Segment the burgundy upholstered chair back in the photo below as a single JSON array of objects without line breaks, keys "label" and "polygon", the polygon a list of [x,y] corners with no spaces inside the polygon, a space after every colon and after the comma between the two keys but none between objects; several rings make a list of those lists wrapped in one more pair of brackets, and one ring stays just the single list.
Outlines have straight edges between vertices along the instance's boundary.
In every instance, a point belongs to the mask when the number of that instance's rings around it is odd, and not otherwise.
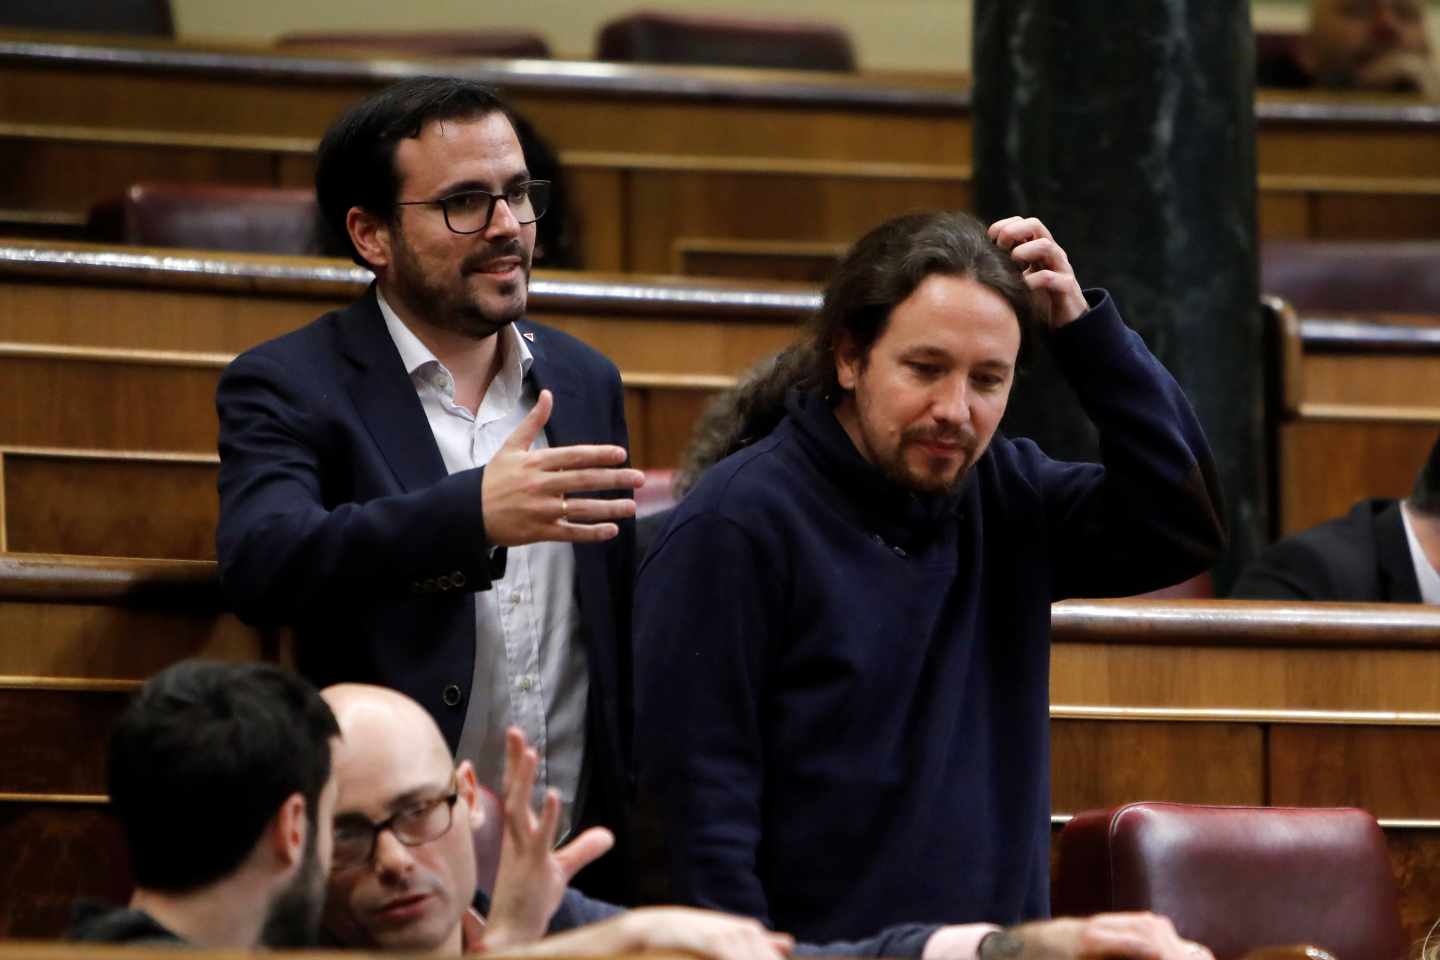
[{"label": "burgundy upholstered chair back", "polygon": [[552,55],[545,39],[538,34],[522,31],[486,30],[482,31],[398,31],[298,32],[282,35],[274,41],[276,46],[292,50],[346,49],[397,53],[423,57],[466,57],[527,58],[547,59]]},{"label": "burgundy upholstered chair back", "polygon": [[606,61],[764,67],[768,68],[855,71],[857,62],[849,36],[841,27],[825,23],[784,20],[760,20],[647,12],[638,12],[606,23],[598,38],[596,59]]},{"label": "burgundy upholstered chair back", "polygon": [[476,856],[477,874],[477,887],[488,895],[492,895],[497,872],[504,826],[502,809],[499,799],[484,785],[480,789],[480,809],[484,819],[481,825],[472,830],[472,838]]},{"label": "burgundy upholstered chair back", "polygon": [[326,254],[325,232],[312,190],[203,184],[156,183],[133,185],[119,201],[100,205],[91,213],[90,234],[98,240],[115,241],[133,245],[300,255]]},{"label": "burgundy upholstered chair back", "polygon": [[1440,242],[1428,241],[1361,242],[1351,241],[1290,241],[1264,243],[1261,253],[1261,285],[1264,293],[1281,297],[1301,311],[1335,311],[1440,314]]},{"label": "burgundy upholstered chair back", "polygon": [[1169,916],[1183,936],[1207,944],[1219,960],[1233,960],[1263,946],[1312,943],[1345,960],[1399,960],[1407,950],[1399,915],[1398,895],[1382,832],[1372,815],[1356,809],[1231,807],[1157,803],[1136,803],[1077,815],[1061,834],[1052,908],[1055,915],[1084,915],[1113,910],[1148,910]]},{"label": "burgundy upholstered chair back", "polygon": [[170,0],[4,0],[0,5],[0,27],[11,28],[171,37],[175,34]]}]

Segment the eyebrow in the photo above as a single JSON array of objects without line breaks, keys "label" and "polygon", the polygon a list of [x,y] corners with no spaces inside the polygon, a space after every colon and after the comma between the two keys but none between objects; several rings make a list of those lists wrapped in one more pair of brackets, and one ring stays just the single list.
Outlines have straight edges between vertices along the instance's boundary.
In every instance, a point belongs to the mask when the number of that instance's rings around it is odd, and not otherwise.
[{"label": "eyebrow", "polygon": [[[419,801],[448,796],[447,788],[451,785],[447,782],[414,787],[393,797],[383,806],[387,814],[393,814],[413,805]],[[365,812],[357,809],[335,812],[334,821],[350,821],[363,820],[368,823],[374,823]]]},{"label": "eyebrow", "polygon": [[489,182],[473,179],[463,180],[449,185],[439,190],[438,195],[442,197],[470,191],[481,191],[489,193],[504,192],[510,188],[531,179],[529,171],[523,169],[511,175],[504,181],[499,191],[491,191]]}]

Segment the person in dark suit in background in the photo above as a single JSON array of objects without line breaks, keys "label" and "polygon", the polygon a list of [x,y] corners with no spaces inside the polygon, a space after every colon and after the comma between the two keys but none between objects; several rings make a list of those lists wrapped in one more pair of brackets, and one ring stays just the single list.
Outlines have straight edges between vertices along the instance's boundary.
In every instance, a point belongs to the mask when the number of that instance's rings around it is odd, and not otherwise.
[{"label": "person in dark suit in background", "polygon": [[[316,191],[324,217],[376,279],[360,301],[237,357],[218,385],[221,516],[216,540],[223,586],[236,611],[249,622],[295,626],[298,667],[318,685],[352,680],[396,687],[427,707],[458,756],[474,763],[481,782],[499,788],[506,729],[517,724],[541,751],[540,789],[555,788],[562,801],[562,831],[585,819],[620,825],[623,789],[634,502],[627,495],[644,477],[627,466],[627,436],[618,370],[581,341],[524,319],[536,227],[548,204],[548,183],[532,179],[506,106],[484,85],[452,78],[415,78],[389,87],[347,111],[324,136],[317,157]],[[590,875],[587,881],[613,898],[624,899],[622,879]]]},{"label": "person in dark suit in background", "polygon": [[1357,503],[1347,515],[1326,522],[1273,544],[1240,576],[1230,596],[1237,599],[1292,599],[1320,601],[1440,603],[1440,494],[1440,437],[1417,476],[1411,495],[1405,499],[1371,498]]}]

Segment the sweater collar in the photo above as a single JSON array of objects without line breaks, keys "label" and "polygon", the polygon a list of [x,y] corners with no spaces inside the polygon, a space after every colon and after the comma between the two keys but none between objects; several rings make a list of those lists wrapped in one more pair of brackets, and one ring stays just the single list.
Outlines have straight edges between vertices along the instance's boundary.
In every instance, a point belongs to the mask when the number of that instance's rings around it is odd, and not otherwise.
[{"label": "sweater collar", "polygon": [[835,415],[833,406],[817,392],[794,389],[786,397],[787,413],[796,426],[796,434],[803,446],[825,475],[842,493],[868,529],[892,546],[917,547],[938,535],[943,522],[959,512],[959,505],[972,481],[970,471],[956,492],[944,494],[920,493],[898,485],[862,456]]}]

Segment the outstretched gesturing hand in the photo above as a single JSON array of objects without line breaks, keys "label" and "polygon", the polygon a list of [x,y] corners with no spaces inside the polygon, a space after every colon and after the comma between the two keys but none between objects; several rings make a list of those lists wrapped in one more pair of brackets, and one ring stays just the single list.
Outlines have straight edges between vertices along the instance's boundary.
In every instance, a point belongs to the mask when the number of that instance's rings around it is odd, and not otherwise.
[{"label": "outstretched gesturing hand", "polygon": [[1014,216],[997,221],[988,227],[988,234],[994,243],[1025,267],[1024,278],[1028,286],[1039,295],[1046,310],[1051,328],[1055,329],[1076,319],[1088,310],[1088,306],[1065,252],[1056,242],[1047,227],[1039,219]]},{"label": "outstretched gesturing hand", "polygon": [[506,763],[502,781],[504,822],[500,859],[484,937],[487,950],[505,949],[543,938],[572,878],[579,870],[608,851],[615,841],[611,831],[597,827],[588,829],[560,849],[554,849],[560,810],[560,800],[554,790],[547,791],[538,818],[531,799],[539,764],[538,753],[526,743],[523,733],[513,725],[506,731]]},{"label": "outstretched gesturing hand", "polygon": [[536,450],[530,448],[548,421],[555,402],[550,391],[542,390],[533,409],[510,435],[485,468],[482,483],[482,506],[487,540],[494,545],[512,546],[543,541],[600,542],[618,535],[616,520],[634,516],[636,507],[633,498],[620,499],[568,498],[568,494],[581,491],[634,490],[645,483],[642,471],[623,467],[627,454],[624,448],[616,445],[578,445]]}]

